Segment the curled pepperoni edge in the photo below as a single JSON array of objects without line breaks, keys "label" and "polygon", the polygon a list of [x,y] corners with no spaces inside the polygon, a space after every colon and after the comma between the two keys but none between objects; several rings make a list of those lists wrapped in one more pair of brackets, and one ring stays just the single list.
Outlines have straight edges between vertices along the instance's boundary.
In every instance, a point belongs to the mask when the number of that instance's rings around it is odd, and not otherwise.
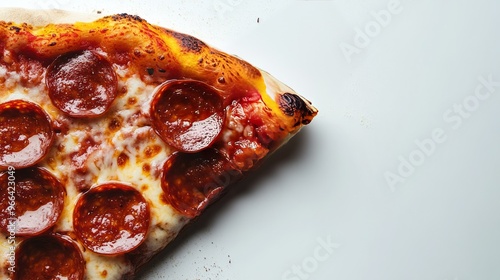
[{"label": "curled pepperoni edge", "polygon": [[[49,233],[27,238],[21,242],[19,246],[17,246],[15,253],[15,259],[18,267],[13,275],[13,280],[20,280],[31,279],[33,275],[24,271],[35,264],[30,260],[25,266],[23,256],[32,256],[32,254],[26,254],[23,251],[30,249],[38,249],[40,246],[35,246],[37,241],[45,245],[49,242],[63,247],[68,250],[63,251],[65,258],[60,260],[61,267],[68,268],[68,260],[71,259],[73,264],[77,264],[77,267],[73,267],[73,273],[70,275],[55,275],[66,277],[65,279],[74,280],[84,280],[86,268],[86,263],[81,250],[77,243],[68,236],[60,233]],[[48,252],[43,252],[49,254],[52,260],[62,254],[51,254]],[[31,247],[26,248],[26,247],[31,245]],[[22,274],[20,274],[22,270]]]},{"label": "curled pepperoni edge", "polygon": [[[1,190],[5,185],[5,188],[0,196],[9,196],[2,199],[8,200],[14,198],[15,198],[16,203],[12,213],[15,214],[14,217],[9,215],[7,209],[3,209],[2,214],[7,216],[2,216],[2,223],[0,223],[0,229],[5,233],[9,233],[9,221],[16,216],[19,217],[19,206],[22,200],[17,197],[11,195],[9,191],[15,191],[18,195],[19,191],[20,182],[31,179],[36,180],[43,180],[37,187],[47,189],[48,185],[53,192],[54,198],[48,202],[52,204],[51,213],[42,213],[44,216],[38,219],[41,222],[46,224],[42,225],[32,225],[32,227],[25,228],[20,228],[19,221],[15,222],[16,226],[15,232],[17,236],[21,236],[26,237],[39,235],[49,230],[57,221],[63,212],[66,190],[62,184],[51,172],[44,168],[38,167],[32,167],[18,170],[13,173],[7,172],[0,173],[0,184],[2,184]],[[30,192],[34,195],[41,195],[41,193],[37,191],[39,189],[31,189]],[[15,180],[10,181],[9,177],[11,177]]]},{"label": "curled pepperoni edge", "polygon": [[19,111],[24,110],[28,110],[28,112],[34,112],[41,121],[45,123],[44,127],[46,127],[45,131],[44,131],[47,137],[42,139],[43,141],[39,146],[40,153],[35,156],[31,155],[27,158],[23,158],[17,161],[4,161],[4,157],[6,154],[0,155],[0,171],[6,170],[10,167],[18,169],[29,167],[33,166],[42,161],[47,154],[52,145],[54,138],[53,122],[51,118],[47,112],[41,107],[37,104],[30,101],[19,99],[15,99],[0,104],[0,115],[7,110],[13,109]]},{"label": "curled pepperoni edge", "polygon": [[[107,255],[111,256],[116,255],[120,255],[131,252],[138,248],[146,239],[149,229],[151,217],[150,205],[141,193],[133,187],[125,183],[114,181],[110,181],[94,186],[84,193],[80,195],[77,202],[76,202],[73,214],[73,226],[76,235],[83,245],[86,248],[95,253],[102,255]],[[146,231],[140,232],[142,238],[133,246],[126,249],[111,251],[98,250],[99,244],[93,246],[91,242],[83,235],[83,231],[86,230],[81,223],[80,218],[83,212],[87,213],[90,208],[85,203],[85,199],[101,192],[114,191],[116,190],[128,192],[132,194],[147,206],[141,216],[146,216],[146,219],[139,220]]]},{"label": "curled pepperoni edge", "polygon": [[[152,119],[152,125],[154,130],[161,139],[169,145],[182,152],[189,153],[195,153],[211,147],[218,138],[222,131],[225,121],[226,114],[224,104],[224,99],[216,88],[201,81],[189,79],[181,79],[177,80],[168,80],[161,84],[154,90],[150,108],[150,115]],[[174,93],[183,87],[195,88],[203,92],[203,97],[212,102],[218,103],[218,107],[208,108],[198,108],[198,110],[215,111],[207,118],[198,120],[194,123],[187,120],[170,126],[164,123],[161,118],[161,114],[158,110],[159,104],[162,99],[168,97],[166,95]],[[209,119],[211,117],[211,121],[207,122],[211,127],[207,130],[207,126],[204,127],[204,133],[198,132],[195,138],[187,139],[188,133],[182,130],[183,123],[189,122],[190,129],[196,123],[198,124]],[[196,142],[192,145],[188,143]]]},{"label": "curled pepperoni edge", "polygon": [[[102,116],[109,110],[117,96],[118,90],[118,78],[110,62],[104,57],[95,51],[91,50],[82,50],[78,51],[74,51],[60,55],[54,59],[47,69],[45,82],[48,90],[48,93],[53,105],[61,111],[71,117],[78,118],[94,118]],[[56,95],[60,93],[58,85],[54,85],[53,76],[57,74],[57,67],[59,63],[63,63],[67,64],[72,59],[74,59],[89,53],[94,56],[95,59],[99,60],[99,66],[109,68],[107,69],[111,74],[111,82],[103,84],[106,89],[106,97],[107,97],[104,108],[97,112],[92,112],[92,109],[85,109],[73,111],[62,106],[65,101],[58,101],[58,97]]]},{"label": "curled pepperoni edge", "polygon": [[[243,175],[241,171],[236,168],[221,152],[214,148],[210,148],[197,153],[189,153],[175,152],[166,160],[163,167],[163,171],[161,179],[161,184],[164,194],[164,199],[176,210],[183,215],[191,219],[200,215],[205,209],[219,198],[226,190],[228,186],[241,179]],[[227,169],[212,171],[203,175],[211,178],[211,181],[203,183],[202,189],[207,193],[204,200],[195,205],[186,205],[182,198],[175,195],[171,188],[177,188],[170,180],[176,181],[176,175],[185,176],[192,175],[188,170],[191,164],[199,164],[200,159],[204,167],[215,166],[203,161],[207,156],[212,157]],[[201,191],[194,186],[191,191]]]}]

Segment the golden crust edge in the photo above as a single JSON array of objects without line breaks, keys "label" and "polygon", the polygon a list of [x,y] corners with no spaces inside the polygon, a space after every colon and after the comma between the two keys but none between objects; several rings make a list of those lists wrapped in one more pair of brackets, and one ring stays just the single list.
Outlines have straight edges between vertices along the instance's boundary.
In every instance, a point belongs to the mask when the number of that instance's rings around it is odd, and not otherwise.
[{"label": "golden crust edge", "polygon": [[[73,24],[77,22],[92,22],[110,15],[99,13],[85,13],[74,11],[55,9],[37,9],[15,8],[0,8],[0,19],[7,22],[26,23],[35,27],[41,27],[50,24]],[[293,94],[303,101],[303,105],[301,109],[294,109],[294,117],[298,125],[300,122],[299,128],[304,124],[309,123],[316,115],[318,111],[308,100],[274,77],[267,72],[259,68],[254,66],[260,73],[265,85],[265,90],[260,94],[267,94],[269,99],[263,96],[265,104],[274,108],[276,112],[283,112],[283,108],[280,105],[281,96],[285,93]],[[214,49],[210,44],[206,44],[208,48]]]},{"label": "golden crust edge", "polygon": [[[266,93],[277,103],[283,113],[286,110],[283,105],[287,106],[289,111],[289,115],[293,115],[296,119],[300,127],[307,124],[311,122],[313,118],[318,114],[318,110],[310,101],[300,94],[282,82],[266,71],[259,68],[257,68],[260,72],[264,80],[266,87]],[[300,106],[295,106],[298,104],[283,104],[282,97],[287,94],[295,97],[295,103],[300,103]]]}]

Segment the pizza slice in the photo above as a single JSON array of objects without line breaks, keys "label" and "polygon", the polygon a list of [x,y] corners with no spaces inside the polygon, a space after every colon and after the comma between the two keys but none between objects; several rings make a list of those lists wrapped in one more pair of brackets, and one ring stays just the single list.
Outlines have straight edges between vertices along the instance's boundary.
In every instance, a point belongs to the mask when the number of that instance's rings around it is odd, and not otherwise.
[{"label": "pizza slice", "polygon": [[124,14],[108,16],[95,20],[80,21],[79,16],[61,11],[8,10],[0,24],[0,271],[1,278],[22,279],[131,279],[137,270],[172,241],[183,227],[198,216],[232,184],[243,178],[315,117],[317,111],[310,102],[265,72],[240,59],[215,49],[194,37],[150,24],[140,17]]}]

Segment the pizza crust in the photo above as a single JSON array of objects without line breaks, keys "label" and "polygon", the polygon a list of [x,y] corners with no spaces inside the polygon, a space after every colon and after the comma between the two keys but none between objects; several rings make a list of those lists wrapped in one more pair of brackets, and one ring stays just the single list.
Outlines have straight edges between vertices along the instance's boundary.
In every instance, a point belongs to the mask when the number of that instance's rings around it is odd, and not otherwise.
[{"label": "pizza crust", "polygon": [[[78,22],[89,22],[97,20],[107,15],[104,14],[95,14],[55,9],[46,10],[42,9],[6,8],[0,8],[0,20],[8,22],[27,23],[33,26],[44,26],[50,24],[66,23],[71,24]],[[275,101],[282,111],[284,106],[287,107],[289,116],[294,116],[297,124],[303,123],[305,124],[309,122],[313,116],[317,114],[317,109],[306,99],[265,71],[257,68],[264,80],[266,87],[266,92],[271,100],[263,100],[267,105],[272,107]],[[293,96],[294,104],[287,104],[290,98],[282,98],[285,94]],[[284,99],[286,104],[280,104]],[[297,101],[300,106],[296,106]]]}]

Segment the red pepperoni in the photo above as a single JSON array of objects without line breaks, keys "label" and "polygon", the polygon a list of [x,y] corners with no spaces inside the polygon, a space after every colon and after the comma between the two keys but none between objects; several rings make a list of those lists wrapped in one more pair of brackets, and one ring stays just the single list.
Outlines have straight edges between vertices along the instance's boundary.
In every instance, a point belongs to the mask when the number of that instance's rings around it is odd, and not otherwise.
[{"label": "red pepperoni", "polygon": [[56,58],[48,68],[46,76],[46,83],[48,88],[49,96],[55,106],[63,112],[73,117],[96,117],[102,115],[109,109],[117,94],[117,77],[112,66],[104,57],[93,51],[86,50],[84,51],[69,53]]},{"label": "red pepperoni", "polygon": [[173,80],[164,83],[158,87],[153,98],[150,110],[154,128],[157,133],[166,143],[183,152],[187,152],[191,153],[200,151],[210,146],[216,139],[221,132],[225,117],[222,97],[214,88],[202,82],[190,80]]},{"label": "red pepperoni", "polygon": [[221,153],[214,149],[208,149],[201,152],[193,154],[176,152],[165,162],[162,178],[162,188],[165,193],[165,198],[174,208],[187,217],[192,218],[197,216],[212,202],[216,199],[227,186],[241,178],[241,172],[235,169],[225,157]]},{"label": "red pepperoni", "polygon": [[85,267],[85,262],[79,247],[69,237],[58,234],[51,234],[34,237],[27,239],[20,244],[15,253],[16,267],[16,272],[14,275],[14,280],[35,280],[58,279],[79,280],[84,279]]},{"label": "red pepperoni", "polygon": [[130,186],[119,183],[109,182],[92,188],[80,197],[75,207],[73,217],[74,228],[77,235],[85,247],[96,253],[108,255],[114,255],[129,252],[138,247],[145,239],[148,231],[150,218],[150,212],[149,205],[140,192]]},{"label": "red pepperoni", "polygon": [[5,233],[11,231],[14,226],[16,227],[16,235],[23,236],[30,236],[37,235],[47,230],[54,225],[60,216],[64,206],[65,189],[59,181],[47,170],[40,168],[29,168],[21,170],[7,171],[0,175],[0,229]]},{"label": "red pepperoni", "polygon": [[45,111],[37,104],[21,100],[13,100],[8,102],[0,104],[0,169],[5,169],[9,166],[17,168],[22,168],[31,166],[39,162],[47,153],[51,145],[54,133],[52,126],[52,121]]}]

